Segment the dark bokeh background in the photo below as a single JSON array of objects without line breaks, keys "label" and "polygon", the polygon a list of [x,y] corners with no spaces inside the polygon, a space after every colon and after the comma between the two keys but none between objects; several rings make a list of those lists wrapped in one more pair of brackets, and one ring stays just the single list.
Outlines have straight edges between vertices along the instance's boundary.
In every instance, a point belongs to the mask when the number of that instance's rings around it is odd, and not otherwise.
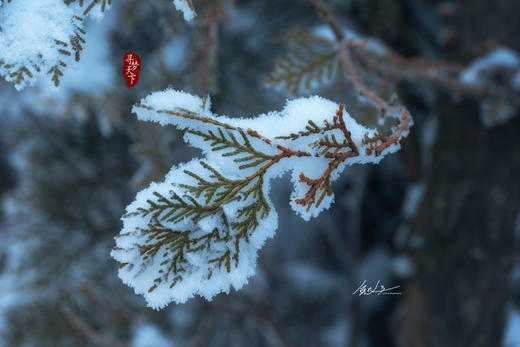
[{"label": "dark bokeh background", "polygon": [[[4,80],[0,82],[0,320],[0,344],[15,346],[344,346],[355,347],[520,346],[518,234],[520,230],[520,116],[490,128],[481,123],[482,100],[422,81],[389,81],[384,75],[377,78],[389,83],[414,116],[415,124],[401,151],[384,159],[378,166],[350,166],[334,185],[335,206],[307,224],[288,207],[289,192],[286,177],[274,182],[272,194],[281,221],[276,235],[260,252],[257,273],[241,291],[218,295],[211,303],[197,297],[182,305],[173,304],[161,311],[153,311],[117,278],[117,264],[108,256],[125,207],[150,181],[161,180],[171,166],[198,154],[187,147],[177,130],[138,122],[130,111],[131,105],[152,92],[169,86],[199,94],[211,93],[215,114],[253,115],[281,108],[288,95],[265,86],[264,79],[274,67],[276,57],[284,52],[287,33],[296,26],[310,29],[323,23],[311,4],[303,0],[235,1],[194,1],[199,13],[195,23],[186,24],[168,0],[120,0],[100,22],[88,22],[88,44],[78,68],[98,72],[91,80],[80,73],[63,82],[57,94],[41,84],[18,92]],[[328,2],[342,25],[370,38],[378,38],[405,58],[443,59],[466,65],[500,45],[520,52],[520,2],[515,0],[471,0],[449,1],[406,0],[332,0]],[[120,74],[123,56],[128,50],[139,54],[143,63],[139,84],[129,90]],[[363,281],[401,287],[402,296],[355,296],[351,294]],[[337,81],[315,93],[349,105],[351,94],[340,75]]]}]

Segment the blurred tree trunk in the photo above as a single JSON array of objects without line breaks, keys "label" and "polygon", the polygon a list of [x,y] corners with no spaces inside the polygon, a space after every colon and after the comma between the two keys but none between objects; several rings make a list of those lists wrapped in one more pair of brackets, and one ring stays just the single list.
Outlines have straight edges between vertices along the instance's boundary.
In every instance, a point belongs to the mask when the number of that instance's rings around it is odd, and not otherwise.
[{"label": "blurred tree trunk", "polygon": [[[501,345],[506,322],[506,306],[510,297],[509,282],[514,253],[515,221],[520,205],[520,116],[505,124],[488,130],[483,128],[478,117],[479,112],[477,103],[467,100],[456,104],[449,95],[440,95],[437,103],[439,122],[438,137],[433,153],[433,164],[428,190],[412,226],[411,236],[420,236],[424,241],[424,247],[409,250],[416,267],[416,272],[406,285],[404,291],[405,312],[404,321],[404,347],[451,346],[496,347]],[[458,60],[462,57],[469,59],[483,53],[498,42],[518,50],[520,43],[518,38],[520,2],[508,0],[492,1],[463,0],[458,2],[459,12],[454,24],[459,41],[446,54]]]},{"label": "blurred tree trunk", "polygon": [[505,307],[509,297],[508,284],[514,249],[514,224],[519,207],[520,147],[520,118],[490,130],[485,130],[477,119],[478,110],[471,104],[454,105],[445,97],[438,101],[441,106],[439,136],[433,156],[433,169],[430,184],[423,203],[412,227],[412,235],[421,237],[424,241],[424,247],[410,251],[416,266],[416,272],[405,288],[405,346],[415,347],[438,346],[500,346],[506,316]]}]

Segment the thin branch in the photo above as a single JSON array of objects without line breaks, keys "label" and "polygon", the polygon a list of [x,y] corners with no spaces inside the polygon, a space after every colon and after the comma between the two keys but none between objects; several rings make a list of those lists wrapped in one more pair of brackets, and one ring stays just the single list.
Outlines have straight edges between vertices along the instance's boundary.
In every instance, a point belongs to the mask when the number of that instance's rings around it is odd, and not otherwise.
[{"label": "thin branch", "polygon": [[325,156],[332,159],[329,162],[327,167],[319,178],[315,179],[311,179],[302,172],[299,177],[299,182],[305,183],[309,186],[309,190],[306,192],[304,197],[295,199],[295,202],[300,205],[310,207],[315,200],[316,194],[319,190],[322,190],[322,194],[319,199],[319,203],[323,199],[324,195],[328,193],[326,185],[330,183],[330,179],[333,172],[337,169],[339,165],[347,159],[357,156],[358,153],[351,151],[346,152],[341,152],[334,154],[328,152]]},{"label": "thin branch", "polygon": [[68,320],[72,327],[74,328],[91,342],[98,345],[102,346],[111,347],[128,347],[128,344],[123,343],[119,341],[112,337],[103,334],[92,327],[80,317],[75,313],[72,310],[69,306],[64,304],[61,308],[62,312]]},{"label": "thin branch", "polygon": [[441,88],[475,98],[481,98],[486,96],[491,92],[489,87],[470,84],[462,82],[457,78],[451,77],[446,74],[448,72],[459,74],[465,69],[453,63],[440,61],[428,61],[421,59],[406,59],[394,53],[392,57],[388,59],[381,59],[369,54],[363,54],[361,50],[354,49],[352,53],[354,58],[363,68],[376,74],[381,77],[395,81],[406,81],[410,82],[425,81],[433,84]]},{"label": "thin branch", "polygon": [[[400,138],[408,131],[413,122],[410,112],[406,107],[392,103],[387,102],[375,93],[367,88],[355,68],[353,61],[353,56],[352,52],[356,44],[352,45],[350,40],[346,37],[331,11],[323,0],[310,0],[316,8],[318,12],[322,14],[325,20],[334,34],[340,48],[341,59],[347,73],[358,93],[370,101],[380,109],[381,115],[383,117],[389,114],[399,118],[399,123],[392,128],[392,134],[383,139],[382,143],[377,147],[375,154],[380,155],[386,148],[398,143]],[[367,155],[372,154],[371,150],[367,149]]]},{"label": "thin branch", "polygon": [[357,147],[353,141],[351,135],[350,131],[347,130],[346,125],[344,121],[343,113],[345,105],[344,104],[340,104],[340,105],[337,111],[336,110],[336,115],[333,119],[333,124],[342,131],[349,148],[351,149],[351,151],[357,155],[359,152]]},{"label": "thin branch", "polygon": [[194,120],[200,121],[204,123],[211,124],[222,127],[229,130],[236,130],[238,129],[234,126],[228,124],[220,122],[210,117],[201,116],[196,113],[187,110],[181,109],[179,111],[163,110],[156,110],[148,105],[142,104],[135,104],[134,107],[141,108],[154,111],[158,113],[163,113],[172,115],[178,117]]},{"label": "thin branch", "polygon": [[[362,54],[365,52],[359,49],[364,45],[352,44],[351,40],[347,39],[342,29],[337,22],[329,8],[323,0],[310,0],[327,23],[332,31],[339,45],[344,65],[349,69],[348,65],[352,65],[353,60],[365,69],[385,78],[397,81],[426,81],[449,90],[472,97],[479,98],[487,96],[490,92],[489,87],[472,85],[461,82],[458,78],[454,78],[446,75],[447,72],[460,74],[464,70],[464,66],[456,63],[437,60],[438,61],[428,61],[421,59],[406,59],[393,52],[391,59],[385,59],[369,54]],[[361,86],[355,78],[357,73],[352,74],[352,70],[347,72],[358,89]],[[364,88],[360,88],[359,93],[363,96]]]}]

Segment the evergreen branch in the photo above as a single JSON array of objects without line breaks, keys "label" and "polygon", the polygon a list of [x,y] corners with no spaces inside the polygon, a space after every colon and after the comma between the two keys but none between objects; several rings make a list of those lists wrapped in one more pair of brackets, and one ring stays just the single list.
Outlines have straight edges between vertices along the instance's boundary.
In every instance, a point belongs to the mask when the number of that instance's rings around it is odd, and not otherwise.
[{"label": "evergreen branch", "polygon": [[[80,54],[83,49],[82,43],[83,44],[87,43],[86,42],[83,36],[87,34],[79,24],[75,24],[75,30],[74,34],[70,38],[70,42],[72,50],[75,52],[75,60],[78,61],[80,60]],[[83,18],[82,18],[78,16],[74,16],[75,20],[79,22],[83,22]]]},{"label": "evergreen branch", "polygon": [[[319,150],[321,149],[321,155],[323,155],[333,148],[334,153],[336,153],[342,148],[349,147],[354,153],[358,151],[357,147],[351,138],[351,134],[346,127],[343,116],[344,104],[341,103],[333,118],[331,123],[325,119],[324,124],[321,128],[312,121],[310,120],[305,128],[306,130],[291,134],[287,136],[280,136],[275,138],[280,139],[284,139],[295,140],[300,138],[317,134],[325,134],[323,137],[309,144],[309,145],[314,146]],[[326,134],[326,132],[337,129],[343,133],[344,139],[342,142],[338,142],[334,134]]]},{"label": "evergreen branch", "polygon": [[237,214],[237,218],[244,218],[240,221],[232,223],[232,227],[238,231],[238,235],[241,235],[248,241],[249,234],[257,228],[260,220],[257,218],[263,219],[269,214],[270,208],[264,195],[262,190],[263,184],[263,178],[261,175],[256,182],[247,190],[243,192],[245,201],[251,194],[253,202],[239,209]]},{"label": "evergreen branch", "polygon": [[323,128],[321,128],[315,124],[312,120],[308,120],[308,125],[306,125],[305,130],[300,131],[297,133],[291,133],[290,135],[284,136],[278,136],[275,138],[280,139],[288,139],[293,140],[297,139],[301,137],[309,136],[315,134],[319,134],[329,129]]},{"label": "evergreen branch", "polygon": [[[316,207],[320,205],[326,195],[331,195],[332,193],[330,182],[332,173],[337,169],[339,165],[349,158],[355,157],[360,154],[351,151],[346,152],[326,153],[325,157],[332,159],[330,160],[327,167],[319,178],[315,179],[311,179],[302,172],[299,177],[299,182],[307,184],[309,188],[304,197],[295,199],[296,203],[302,206],[307,206],[307,210],[308,212],[314,203]],[[316,195],[320,190],[321,192],[320,196],[317,199]]]},{"label": "evergreen branch", "polygon": [[[203,162],[199,162],[205,169],[211,172],[210,177],[214,181],[209,181],[202,178],[198,175],[186,169],[184,172],[197,180],[197,185],[188,185],[184,184],[178,185],[199,198],[202,194],[206,199],[206,206],[203,207],[210,211],[218,210],[224,204],[233,201],[239,201],[247,199],[251,194],[254,199],[260,199],[264,197],[261,189],[263,180],[263,176],[269,167],[273,165],[280,160],[281,157],[279,153],[268,163],[254,173],[244,178],[235,180],[227,179],[211,166]],[[245,190],[249,185],[250,189]],[[213,202],[209,204],[213,200]]]},{"label": "evergreen branch", "polygon": [[[387,102],[367,87],[363,82],[355,67],[353,59],[353,46],[357,46],[350,43],[353,41],[348,39],[337,22],[333,14],[323,0],[310,0],[315,7],[323,16],[325,20],[334,34],[337,42],[340,48],[341,60],[346,72],[360,96],[367,98],[371,102],[380,109],[381,115],[383,117],[388,114],[399,117],[400,124],[393,127],[393,131],[392,135],[388,137],[384,143],[380,148],[386,148],[397,142],[413,123],[411,115],[409,111],[406,107],[389,102]],[[383,149],[378,152],[381,153]]]},{"label": "evergreen branch", "polygon": [[237,130],[237,127],[233,126],[229,124],[218,121],[210,117],[202,116],[194,112],[179,107],[176,111],[166,110],[157,110],[147,105],[143,104],[135,104],[134,107],[141,108],[154,111],[160,113],[167,114],[182,118],[200,121],[204,123],[223,127],[223,128],[231,130]]},{"label": "evergreen branch", "polygon": [[147,229],[140,229],[141,233],[146,236],[144,245],[138,245],[140,253],[144,261],[154,257],[163,247],[166,251],[165,256],[167,256],[169,251],[175,254],[171,257],[172,264],[172,270],[176,273],[184,270],[181,265],[186,261],[185,254],[190,248],[190,238],[189,238],[191,231],[179,231],[167,228],[161,225],[157,219],[152,218]]},{"label": "evergreen branch", "polygon": [[139,208],[136,213],[145,217],[149,215],[153,218],[161,221],[175,223],[180,222],[182,219],[190,217],[196,222],[209,215],[213,215],[218,212],[217,208],[213,208],[200,205],[192,196],[187,196],[185,201],[176,192],[170,191],[171,196],[168,198],[155,191],[153,194],[157,197],[157,201],[147,200],[148,208]]},{"label": "evergreen branch", "polygon": [[331,149],[335,155],[340,149],[347,147],[348,144],[346,140],[341,141],[343,142],[338,142],[334,134],[329,135],[325,134],[323,137],[311,143],[316,149],[320,151],[320,156],[328,153]]},{"label": "evergreen branch", "polygon": [[[239,193],[251,183],[254,179],[263,175],[267,169],[266,168],[260,169],[253,174],[243,179],[231,180],[224,178],[217,170],[201,161],[202,166],[212,173],[209,177],[216,180],[211,182],[190,171],[186,170],[185,173],[193,177],[198,180],[198,184],[194,186],[182,184],[179,186],[185,189],[196,197],[205,196],[206,205],[202,205],[190,195],[186,195],[185,199],[181,198],[178,194],[172,191],[169,199],[157,192],[152,193],[157,197],[157,201],[147,200],[148,208],[139,208],[136,213],[144,217],[149,215],[157,220],[174,223],[180,222],[183,218],[191,218],[195,223],[205,217],[218,214],[221,210],[223,204],[238,200],[239,201],[248,197],[252,191],[246,190],[242,196]],[[253,195],[258,198],[261,196]]]},{"label": "evergreen branch", "polygon": [[55,39],[54,42],[59,46],[60,46],[64,48],[58,48],[58,52],[63,55],[70,56],[71,56],[72,53],[69,50],[65,49],[69,46],[68,45],[67,43],[60,40]]},{"label": "evergreen branch", "polygon": [[[332,195],[332,191],[330,181],[330,175],[333,170],[329,170],[324,173],[323,176],[317,179],[312,179],[306,176],[303,172],[300,173],[299,182],[306,183],[309,187],[309,189],[303,198],[296,199],[295,202],[303,206],[307,207],[306,211],[309,211],[312,206],[318,207],[326,196]],[[321,191],[320,196],[316,199],[317,192]]]},{"label": "evergreen branch", "polygon": [[[138,229],[146,238],[143,244],[138,244],[139,253],[144,262],[151,260],[162,250],[164,259],[160,264],[159,276],[154,279],[153,284],[147,292],[153,292],[161,282],[168,282],[171,289],[183,278],[184,274],[187,270],[186,254],[197,252],[203,249],[210,249],[213,244],[229,240],[229,228],[222,237],[217,227],[212,232],[199,237],[193,238],[193,230],[180,231],[165,227],[156,219],[152,218],[146,229]],[[230,261],[225,259],[230,257],[230,251],[228,247],[222,256],[208,262],[209,263],[217,262],[218,268],[225,262],[227,272],[230,272]],[[222,213],[223,225],[227,227],[227,221]],[[210,267],[207,271],[211,271]]]},{"label": "evergreen branch", "polygon": [[351,133],[350,132],[346,127],[344,120],[343,114],[345,105],[344,104],[340,104],[338,109],[336,112],[336,114],[333,119],[333,127],[341,130],[345,138],[346,145],[351,149],[351,151],[355,153],[356,155],[359,154],[357,147],[353,141],[351,137]]},{"label": "evergreen branch", "polygon": [[[366,98],[374,105],[379,108],[382,118],[389,114],[400,122],[392,127],[392,134],[381,139],[381,144],[377,146],[374,151],[367,147],[366,151],[367,156],[373,153],[378,156],[386,149],[391,146],[398,144],[400,139],[408,132],[413,123],[411,114],[407,108],[392,101],[388,102],[383,99],[365,85],[355,67],[353,57],[356,56],[354,49],[357,44],[352,44],[352,40],[348,39],[337,22],[333,14],[323,0],[310,0],[315,7],[323,16],[333,33],[340,48],[341,60],[348,76],[356,89],[359,95]],[[349,139],[350,135],[346,130],[340,119],[339,124],[346,137]]]},{"label": "evergreen branch", "polygon": [[[307,206],[308,212],[314,203],[317,208],[325,197],[332,194],[330,183],[332,173],[337,169],[340,164],[349,158],[359,156],[359,152],[358,148],[352,139],[351,134],[346,127],[343,115],[344,109],[344,104],[340,104],[333,118],[332,124],[326,123],[326,129],[340,129],[345,139],[341,142],[338,142],[334,134],[326,135],[313,143],[318,149],[322,149],[320,154],[331,159],[322,175],[316,179],[312,179],[308,177],[302,172],[299,177],[299,182],[307,184],[309,188],[304,197],[295,199],[296,203],[303,206]],[[338,151],[343,148],[349,148],[349,151],[343,152]],[[319,197],[315,197],[320,190],[321,193]],[[329,152],[332,148],[333,152]]]},{"label": "evergreen branch", "polygon": [[231,250],[228,248],[221,256],[208,260],[208,264],[215,263],[219,269],[221,268],[223,264],[224,264],[228,273],[231,271]]},{"label": "evergreen branch", "polygon": [[259,134],[256,130],[248,128],[246,131],[247,131],[247,134],[264,142],[271,146],[272,143],[273,142],[269,139]]},{"label": "evergreen branch", "polygon": [[[135,233],[135,221],[126,221],[122,233],[130,232],[129,238],[145,244],[141,249],[142,257],[166,254],[165,266],[170,266],[173,279],[168,282],[173,286],[180,281],[191,289],[190,293],[172,291],[169,298],[182,303],[188,295],[198,293],[206,297],[214,294],[211,287],[199,287],[189,281],[194,278],[201,278],[205,282],[224,290],[230,281],[221,277],[224,271],[236,273],[232,266],[241,267],[240,260],[251,259],[251,253],[259,249],[259,244],[268,237],[275,227],[269,218],[273,217],[272,206],[267,197],[269,186],[267,179],[275,176],[273,167],[285,159],[307,157],[310,165],[321,163],[324,157],[329,161],[319,178],[310,178],[304,172],[308,167],[307,160],[293,160],[281,166],[282,171],[290,169],[300,171],[299,182],[305,184],[308,188],[303,197],[295,199],[296,204],[305,208],[291,206],[306,218],[310,209],[315,207],[318,212],[332,194],[331,183],[334,173],[349,159],[360,155],[358,145],[377,151],[382,144],[386,145],[399,138],[388,136],[373,145],[363,142],[355,143],[344,119],[344,105],[340,104],[331,118],[319,111],[322,107],[330,108],[330,103],[324,100],[296,100],[297,106],[287,105],[286,109],[273,117],[273,126],[283,126],[283,121],[278,115],[287,115],[287,121],[292,121],[301,108],[314,107],[321,114],[313,116],[304,129],[278,139],[293,140],[308,136],[315,136],[295,144],[306,143],[319,149],[319,153],[293,149],[272,141],[250,128],[244,129],[239,126],[244,123],[229,120],[229,124],[222,121],[209,110],[207,99],[200,99],[195,111],[179,107],[159,110],[154,99],[149,98],[136,105],[134,111],[140,118],[177,125],[190,134],[185,138],[206,153],[220,151],[219,155],[206,155],[209,161],[191,162],[172,170],[164,183],[151,187],[144,196],[152,192],[154,197],[146,201],[140,196],[137,207],[124,217],[136,216],[154,219],[168,227],[190,227],[193,231],[162,236],[142,242],[143,232]],[[122,274],[140,276],[152,285],[151,290],[164,285],[164,277],[151,284],[149,272],[142,276],[125,267],[129,257],[116,248],[112,255],[123,263]],[[165,302],[140,290],[154,307],[162,307]],[[188,104],[185,93],[170,90],[171,95],[179,98],[179,103]],[[175,258],[163,248],[165,241],[171,243]],[[348,124],[352,123],[356,130],[365,129],[367,135],[372,133],[349,118]],[[145,259],[135,260],[146,272],[148,264]],[[270,152],[266,153],[255,146],[268,144]],[[236,172],[243,173],[243,168],[252,168],[247,175],[234,176]],[[166,195],[159,192],[167,192],[171,184],[177,188]],[[377,162],[378,158],[366,156],[367,162]],[[394,134],[404,134],[405,129],[396,128]],[[125,247],[132,241],[126,240],[117,243]],[[168,119],[166,115],[171,115],[182,119]],[[182,182],[176,183],[177,174]],[[273,175],[265,174],[272,169]],[[192,277],[183,281],[187,274]],[[182,263],[185,258],[190,265]],[[141,109],[152,111],[141,113]]]},{"label": "evergreen branch", "polygon": [[[112,0],[92,0],[86,8],[83,13],[83,15],[87,15],[95,6],[99,4],[101,12],[105,12],[106,8],[107,5],[111,5],[112,4]],[[70,3],[78,2],[79,6],[83,8],[84,2],[84,0],[65,0],[64,2],[68,5],[72,4]]]},{"label": "evergreen branch", "polygon": [[[205,133],[193,130],[187,130],[189,133],[200,136],[209,141],[210,140],[214,141],[213,150],[219,150],[227,148],[228,146],[241,147],[239,151],[244,151],[257,156],[264,162],[268,159],[269,160],[257,173],[261,172],[263,174],[267,168],[276,163],[282,158],[295,156],[299,157],[304,156],[311,156],[310,153],[303,151],[295,151],[280,145],[275,146],[282,151],[276,155],[269,155],[255,150],[250,143],[247,135],[257,138],[270,145],[273,145],[271,140],[259,134],[256,130],[248,129],[244,132],[241,128],[222,122],[210,117],[202,116],[195,112],[182,108],[178,108],[174,111],[170,110],[158,110],[148,105],[142,104],[135,104],[134,107],[183,118],[200,121],[204,123],[218,126],[230,130],[237,130],[243,138],[244,144],[242,145],[238,142],[232,133],[229,133],[231,140],[227,139],[219,128],[219,136],[215,135],[212,131]],[[325,121],[325,130],[332,129],[329,123]],[[257,166],[257,163],[251,163],[251,166],[242,166],[242,168]],[[230,152],[229,155],[237,155],[233,152]]]},{"label": "evergreen branch", "polygon": [[112,1],[113,0],[93,0],[85,10],[83,14],[85,15],[89,13],[90,11],[96,4],[101,3],[101,12],[104,12],[107,3],[108,1],[108,5],[111,5]]},{"label": "evergreen branch", "polygon": [[[62,68],[67,66],[66,62],[73,54],[76,61],[80,61],[80,56],[83,46],[86,42],[84,36],[87,34],[83,28],[83,18],[75,14],[70,20],[73,26],[73,32],[68,34],[69,36],[68,42],[51,37],[47,37],[50,41],[49,45],[54,51],[57,56],[45,56],[41,53],[30,57],[26,57],[23,61],[6,63],[2,61],[3,68],[6,70],[6,74],[14,83],[17,89],[21,89],[29,80],[34,79],[36,75],[42,71],[46,71],[54,85],[58,87],[63,73]],[[64,2],[67,5],[77,0],[69,0]]]},{"label": "evergreen branch", "polygon": [[206,123],[215,125],[220,126],[226,129],[233,130],[237,130],[236,127],[216,120],[210,117],[201,116],[194,112],[179,107],[179,111],[161,110],[155,111],[158,113],[163,113],[172,115],[188,119],[197,120]]},{"label": "evergreen branch", "polygon": [[[147,200],[148,208],[138,208],[136,212],[126,215],[152,216],[147,229],[139,229],[140,233],[147,236],[143,245],[139,245],[140,253],[144,262],[156,255],[161,249],[165,248],[164,256],[168,258],[160,264],[169,266],[166,272],[162,271],[160,276],[154,280],[154,284],[150,287],[149,292],[154,291],[162,281],[167,280],[170,273],[175,275],[169,286],[173,287],[183,277],[182,273],[186,270],[183,265],[186,261],[185,254],[211,248],[215,242],[228,242],[233,237],[235,247],[234,251],[226,247],[218,257],[208,260],[208,264],[214,264],[219,268],[225,266],[227,272],[231,272],[231,259],[235,260],[235,266],[237,266],[240,253],[240,239],[249,242],[249,237],[259,225],[261,219],[266,218],[271,210],[263,191],[264,175],[270,167],[285,157],[298,156],[310,156],[307,152],[295,151],[279,145],[280,152],[271,158],[267,163],[252,174],[244,178],[232,180],[225,177],[214,168],[204,162],[200,162],[201,166],[209,172],[209,180],[189,170],[183,171],[197,181],[197,185],[178,185],[194,196],[187,195],[183,198],[171,190],[169,199],[157,192],[153,193],[157,200]],[[162,226],[161,222],[177,223],[186,218],[190,218],[195,224],[203,218],[212,215],[221,217],[225,232],[222,236],[216,228],[212,232],[197,238],[192,238],[193,231],[176,231]],[[222,208],[224,204],[233,201],[246,201],[250,201],[236,212],[236,220],[229,224]],[[246,147],[251,144],[248,140],[241,144],[233,136],[225,137],[222,132],[220,139],[225,138],[226,143],[239,144]],[[200,204],[194,199],[204,195],[205,204]],[[210,267],[208,271],[210,277],[212,272]],[[245,132],[240,133],[245,137]]]},{"label": "evergreen branch", "polygon": [[[9,77],[12,78],[16,78],[14,81],[16,85],[20,85],[24,80],[25,79],[24,75],[32,79],[33,75],[29,69],[25,66],[20,66],[17,70],[10,73],[9,72]],[[8,69],[12,66],[7,64],[3,66]]]},{"label": "evergreen branch", "polygon": [[222,213],[220,216],[222,220],[223,229],[224,235],[220,235],[220,232],[218,228],[214,228],[213,231],[197,238],[193,239],[193,243],[195,246],[190,250],[193,252],[204,249],[210,249],[212,244],[216,242],[226,242],[230,240],[230,230],[226,215]]},{"label": "evergreen branch", "polygon": [[273,158],[273,156],[266,154],[255,149],[251,144],[246,134],[242,129],[237,129],[242,137],[243,143],[240,143],[231,131],[227,131],[228,138],[220,128],[217,128],[218,134],[217,136],[211,129],[206,133],[199,131],[189,130],[186,132],[202,137],[205,141],[209,142],[213,151],[218,151],[228,149],[234,149],[234,150],[224,153],[223,156],[236,156],[246,154],[250,154],[247,156],[234,159],[234,162],[240,163],[242,162],[246,163],[238,168],[243,169],[257,166]]},{"label": "evergreen branch", "polygon": [[279,57],[276,62],[274,69],[266,79],[266,84],[278,87],[282,87],[292,94],[299,94],[302,90],[311,90],[313,82],[320,85],[332,79],[339,62],[339,55],[337,49],[328,41],[307,33],[304,36],[300,31],[298,35],[290,35],[289,40],[288,51],[285,56]]},{"label": "evergreen branch", "polygon": [[206,204],[209,204],[214,197],[217,197],[213,202],[213,206],[217,207],[224,203],[229,202],[235,193],[249,183],[247,180],[231,180],[226,178],[213,168],[204,162],[199,163],[207,170],[211,172],[210,177],[214,181],[209,181],[202,178],[198,175],[186,169],[184,172],[198,181],[196,186],[181,184],[179,186],[185,189],[197,198],[204,194]]},{"label": "evergreen branch", "polygon": [[[144,243],[136,245],[139,249],[139,254],[145,262],[149,261],[158,255],[159,251],[163,251],[163,256],[164,260],[159,264],[160,268],[158,272],[159,276],[153,280],[153,284],[148,290],[149,293],[154,291],[163,282],[168,283],[171,289],[182,279],[187,270],[187,260],[186,255],[189,253],[194,253],[204,249],[210,249],[216,242],[227,242],[230,238],[230,230],[225,216],[222,212],[222,224],[226,230],[222,237],[218,228],[214,228],[212,232],[199,237],[192,237],[194,231],[190,230],[182,231],[176,230],[163,226],[158,219],[152,218],[146,228],[140,228],[139,232],[145,236]],[[226,248],[222,255],[208,261],[208,264],[216,263],[218,269],[224,264],[227,272],[231,272],[231,250]],[[207,272],[212,273],[211,267]],[[125,262],[121,267],[128,265]]]},{"label": "evergreen branch", "polygon": [[376,150],[378,146],[382,144],[385,140],[385,137],[378,131],[371,137],[366,133],[365,133],[363,138],[361,141],[361,145],[364,146],[368,146],[365,150],[366,154],[369,155]]},{"label": "evergreen branch", "polygon": [[54,65],[48,72],[48,74],[51,74],[51,79],[56,87],[59,85],[59,80],[62,75],[63,77],[63,72],[60,70],[59,65]]}]

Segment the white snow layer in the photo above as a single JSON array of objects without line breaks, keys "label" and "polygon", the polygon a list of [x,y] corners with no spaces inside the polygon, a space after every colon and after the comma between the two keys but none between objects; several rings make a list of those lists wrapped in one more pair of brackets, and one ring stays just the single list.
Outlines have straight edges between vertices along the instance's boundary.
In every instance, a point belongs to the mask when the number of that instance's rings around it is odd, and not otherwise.
[{"label": "white snow layer", "polygon": [[[205,117],[243,130],[252,129],[272,141],[271,145],[255,137],[247,137],[255,150],[272,155],[280,153],[277,144],[294,150],[309,151],[313,156],[284,158],[270,166],[265,173],[262,189],[271,211],[263,218],[259,218],[258,228],[250,231],[249,242],[241,238],[238,263],[232,262],[230,273],[223,267],[219,269],[208,261],[214,259],[226,249],[235,249],[233,236],[229,241],[212,244],[210,248],[186,255],[187,261],[183,278],[172,287],[166,281],[156,284],[154,280],[161,269],[166,249],[159,250],[153,259],[143,260],[137,245],[146,243],[146,238],[140,230],[147,227],[151,217],[135,213],[142,208],[146,209],[149,205],[147,201],[157,201],[154,191],[169,198],[172,191],[184,198],[189,196],[203,206],[207,204],[203,195],[199,198],[188,193],[181,185],[197,185],[197,180],[184,171],[190,171],[209,181],[215,180],[198,159],[172,167],[164,182],[154,183],[137,194],[136,200],[127,207],[127,214],[123,218],[123,227],[111,255],[121,263],[131,264],[119,269],[119,277],[138,294],[143,294],[149,305],[154,308],[162,308],[172,301],[182,303],[196,294],[209,300],[220,292],[229,292],[230,288],[240,289],[255,272],[257,253],[267,239],[272,237],[278,226],[277,214],[269,196],[270,180],[292,170],[291,179],[293,188],[290,205],[303,219],[308,220],[331,206],[335,196],[327,196],[318,207],[313,206],[309,209],[294,202],[295,198],[304,197],[309,185],[298,181],[300,172],[311,178],[319,178],[327,167],[330,160],[319,154],[320,150],[308,145],[324,135],[314,134],[293,139],[279,139],[275,137],[303,131],[310,120],[321,127],[325,121],[331,122],[339,107],[336,103],[317,96],[289,100],[283,110],[261,115],[255,118],[232,118],[213,114],[210,110],[210,102],[184,92],[169,89],[160,92],[156,92],[140,101],[150,109],[134,106],[133,111],[139,120],[156,122],[162,125],[173,125],[177,128],[205,132],[211,131],[218,135],[219,128],[226,134],[232,134],[242,142],[242,137],[237,130],[224,129],[214,124],[195,119],[188,119],[159,111],[164,110],[175,111],[188,110],[200,118]],[[244,178],[256,172],[261,167],[239,169],[241,162],[234,162],[235,156],[224,156],[229,150],[214,150],[199,136],[186,132],[184,137],[187,142],[203,151],[204,161],[230,180]],[[365,134],[372,136],[376,130],[366,128],[356,122],[345,110],[343,115],[347,128],[361,155],[345,160],[332,175],[331,181],[335,181],[346,165],[370,163],[378,163],[384,155],[399,150],[399,144],[388,147],[380,156],[366,155],[361,140]],[[210,216],[195,223],[189,217],[175,223],[164,222],[165,227],[181,231],[195,230],[195,238],[222,226],[222,217]],[[233,201],[223,204],[222,208],[229,225],[243,219],[238,216],[239,209],[253,201],[251,196],[244,201]],[[340,140],[343,135],[338,129],[330,130]],[[154,283],[158,286],[152,292],[148,291]],[[213,269],[210,277],[208,267]]]},{"label": "white snow layer", "polygon": [[190,21],[194,18],[196,14],[191,4],[190,0],[173,0],[173,3],[177,10],[182,12],[185,20]]},{"label": "white snow layer", "polygon": [[[14,65],[16,69],[31,63],[40,67],[39,75],[45,75],[52,66],[57,65],[62,58],[58,52],[59,46],[55,41],[69,42],[69,38],[74,29],[72,19],[75,11],[61,0],[18,0],[1,6],[0,17],[0,60],[4,63],[0,68],[0,73],[9,81],[13,81],[17,77],[8,75],[5,65]],[[25,82],[16,86],[18,90],[24,88]],[[31,84],[35,81],[32,79]]]},{"label": "white snow layer", "polygon": [[[343,32],[346,38],[350,40],[356,40],[365,43],[359,47],[377,56],[384,56],[388,54],[389,50],[381,40],[374,38],[361,35],[347,28],[343,28]],[[317,36],[330,41],[336,44],[336,39],[335,35],[332,31],[328,25],[320,25],[313,28],[312,33]]]},{"label": "white snow layer", "polygon": [[[9,3],[0,1],[0,73],[8,81],[15,81],[18,76],[8,73],[24,67],[29,69],[31,76],[24,73],[24,81],[15,85],[16,89],[20,90],[29,85],[34,85],[36,78],[43,75],[49,80],[49,70],[55,66],[63,67],[62,62],[69,66],[75,63],[74,54],[68,55],[61,54],[59,50],[65,47],[58,41],[69,44],[67,48],[70,52],[70,38],[84,25],[75,16],[83,16],[84,9],[77,4],[66,5],[63,0],[17,0]],[[99,8],[95,7],[88,14],[97,19],[101,18],[102,14]]]},{"label": "white snow layer", "polygon": [[[87,33],[85,37],[85,44],[81,56],[81,60],[79,64],[75,64],[63,69],[63,76],[60,82],[59,93],[68,95],[68,92],[80,91],[91,95],[100,96],[114,85],[114,67],[110,59],[110,51],[109,42],[107,38],[115,22],[112,18],[105,18],[101,23],[89,22],[87,28]],[[56,88],[47,80],[47,85],[52,88],[51,91],[56,91]],[[116,13],[110,12],[106,17],[112,17]]]},{"label": "white snow layer", "polygon": [[520,91],[520,56],[517,52],[505,47],[498,47],[493,50],[484,56],[475,60],[460,76],[461,81],[467,84],[481,86],[488,85],[490,88],[490,95],[483,99],[480,104],[481,112],[480,116],[484,127],[489,128],[498,125],[503,124],[516,115],[520,104],[518,100],[518,94]]},{"label": "white snow layer", "polygon": [[482,84],[485,80],[481,73],[499,68],[520,69],[520,58],[516,52],[506,47],[500,47],[495,49],[483,57],[476,60],[465,70],[461,76],[462,81],[469,84]]}]

